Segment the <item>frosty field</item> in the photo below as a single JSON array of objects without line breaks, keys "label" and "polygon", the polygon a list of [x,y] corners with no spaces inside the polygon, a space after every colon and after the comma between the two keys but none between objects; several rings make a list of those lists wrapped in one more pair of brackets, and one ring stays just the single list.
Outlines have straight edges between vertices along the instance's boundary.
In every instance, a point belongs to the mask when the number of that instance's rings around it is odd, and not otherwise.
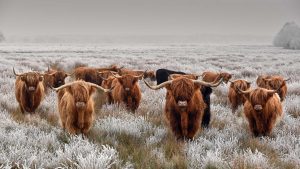
[{"label": "frosty field", "polygon": [[[11,168],[12,166],[22,168],[85,168],[89,169],[98,168],[231,168],[237,169],[252,168],[300,168],[300,50],[290,50],[264,45],[214,45],[192,44],[135,44],[129,45],[107,44],[23,44],[1,43],[0,48],[0,105],[0,168]],[[210,127],[201,131],[194,141],[177,142],[165,123],[163,111],[165,95],[165,89],[154,91],[147,88],[143,82],[139,81],[142,91],[142,102],[135,115],[116,105],[104,105],[96,110],[97,117],[87,139],[68,135],[63,132],[59,124],[56,93],[51,91],[39,107],[36,114],[29,118],[25,117],[19,112],[14,93],[14,87],[15,77],[12,71],[13,66],[19,73],[31,70],[46,71],[48,65],[60,67],[70,73],[76,65],[87,65],[93,67],[104,67],[112,64],[117,64],[126,68],[155,70],[161,68],[165,68],[194,73],[200,73],[206,70],[219,71],[226,71],[234,74],[233,79],[245,79],[252,82],[251,86],[255,87],[256,77],[261,74],[278,74],[292,79],[288,83],[288,95],[283,104],[285,114],[283,119],[273,131],[270,137],[254,138],[250,133],[247,122],[243,117],[242,107],[233,115],[227,101],[228,84],[214,88],[211,97],[211,107],[212,117]],[[74,80],[67,77],[67,81]]]}]

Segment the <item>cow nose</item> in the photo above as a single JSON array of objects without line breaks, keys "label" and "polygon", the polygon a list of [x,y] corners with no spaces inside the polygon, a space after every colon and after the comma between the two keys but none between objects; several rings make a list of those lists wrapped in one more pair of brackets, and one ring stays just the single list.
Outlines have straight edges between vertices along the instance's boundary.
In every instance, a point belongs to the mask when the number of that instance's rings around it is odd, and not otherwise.
[{"label": "cow nose", "polygon": [[254,108],[256,111],[259,111],[263,109],[262,106],[263,105],[255,105]]},{"label": "cow nose", "polygon": [[31,86],[29,86],[28,90],[31,91],[35,91],[35,87]]},{"label": "cow nose", "polygon": [[187,101],[178,101],[177,104],[179,107],[186,107],[187,105]]},{"label": "cow nose", "polygon": [[86,104],[84,103],[86,102],[76,102],[76,107],[79,108],[84,108]]}]

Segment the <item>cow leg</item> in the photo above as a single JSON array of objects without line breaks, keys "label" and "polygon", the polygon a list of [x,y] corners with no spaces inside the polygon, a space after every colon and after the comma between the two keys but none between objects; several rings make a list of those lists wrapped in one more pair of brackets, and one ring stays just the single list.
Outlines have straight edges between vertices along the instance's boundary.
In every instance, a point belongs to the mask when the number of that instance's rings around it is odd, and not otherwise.
[{"label": "cow leg", "polygon": [[84,135],[88,135],[87,134],[91,127],[91,122],[87,122],[83,125],[85,126],[82,128],[82,132]]},{"label": "cow leg", "polygon": [[113,99],[111,94],[109,92],[107,95],[108,99],[108,103],[111,104],[113,104]]},{"label": "cow leg", "polygon": [[22,104],[19,104],[19,108],[22,114],[26,113],[25,112],[24,108],[20,105]]},{"label": "cow leg", "polygon": [[75,127],[74,126],[73,121],[74,120],[69,117],[67,117],[66,124],[66,128],[70,134],[76,134],[77,131]]},{"label": "cow leg", "polygon": [[208,128],[209,126],[211,114],[210,113],[210,105],[208,105],[204,110],[204,114],[202,120],[201,126],[205,128]]},{"label": "cow leg", "polygon": [[265,130],[263,134],[266,135],[270,135],[271,132],[275,125],[276,119],[275,117],[269,117],[269,118],[266,123]]},{"label": "cow leg", "polygon": [[210,109],[210,96],[212,92],[212,89],[209,87],[202,87],[200,90],[202,94],[203,98],[204,103],[205,101],[206,106],[204,110],[204,114],[201,122],[201,126],[205,128],[208,128],[209,126],[211,116]]},{"label": "cow leg", "polygon": [[186,137],[188,134],[188,123],[189,119],[188,114],[187,112],[181,112],[180,118],[181,120],[181,128],[183,136]]},{"label": "cow leg", "polygon": [[190,139],[194,138],[194,137],[197,133],[198,132],[201,120],[201,118],[200,113],[190,113],[189,116],[188,132],[188,136],[186,136]]},{"label": "cow leg", "polygon": [[248,117],[249,126],[250,130],[253,134],[256,138],[259,134],[258,128],[257,127],[255,118],[251,116],[252,117]]},{"label": "cow leg", "polygon": [[234,104],[233,103],[231,107],[232,111],[232,113],[233,115],[236,111],[238,106]]},{"label": "cow leg", "polygon": [[170,115],[170,121],[169,121],[171,128],[177,139],[183,138],[182,137],[182,133],[180,125],[180,121],[181,119],[179,114],[178,113],[174,113]]},{"label": "cow leg", "polygon": [[[232,113],[233,115],[236,111],[238,107],[237,98],[231,98],[233,99],[229,99],[231,104]],[[236,95],[233,96],[238,97]]]}]

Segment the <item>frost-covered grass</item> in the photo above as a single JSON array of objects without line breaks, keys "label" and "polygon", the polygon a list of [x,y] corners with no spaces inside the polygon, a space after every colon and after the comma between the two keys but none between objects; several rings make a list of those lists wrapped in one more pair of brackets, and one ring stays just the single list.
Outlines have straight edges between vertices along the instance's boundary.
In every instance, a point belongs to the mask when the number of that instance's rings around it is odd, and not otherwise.
[{"label": "frost-covered grass", "polygon": [[[300,99],[300,51],[282,49],[269,46],[257,45],[211,45],[189,44],[145,44],[133,46],[102,44],[16,44],[2,43],[0,47],[0,90],[1,94],[0,101],[0,141],[0,168],[22,167],[27,168],[53,168],[57,167],[70,168],[300,168]],[[57,66],[71,72],[76,65],[106,66],[111,64],[118,64],[129,68],[154,70],[160,68],[166,68],[196,73],[200,73],[205,70],[226,71],[233,73],[235,78],[243,78],[255,84],[256,77],[261,74],[280,74],[291,79],[288,83],[288,95],[283,104],[285,115],[283,119],[275,128],[270,137],[253,138],[250,133],[247,122],[244,118],[242,112],[242,107],[233,115],[227,103],[228,84],[217,87],[211,97],[211,106],[212,116],[210,128],[202,130],[194,140],[190,141],[177,142],[165,123],[163,111],[165,100],[165,90],[154,91],[147,88],[144,84],[140,83],[142,91],[142,100],[140,106],[135,114],[126,111],[123,106],[109,105],[97,106],[95,123],[85,140],[80,137],[72,137],[62,131],[59,124],[56,95],[51,90],[35,114],[28,118],[20,113],[14,94],[14,86],[15,78],[12,72],[12,67],[15,67],[17,72],[32,70],[45,71],[48,65]],[[73,81],[69,77],[67,81]]]}]

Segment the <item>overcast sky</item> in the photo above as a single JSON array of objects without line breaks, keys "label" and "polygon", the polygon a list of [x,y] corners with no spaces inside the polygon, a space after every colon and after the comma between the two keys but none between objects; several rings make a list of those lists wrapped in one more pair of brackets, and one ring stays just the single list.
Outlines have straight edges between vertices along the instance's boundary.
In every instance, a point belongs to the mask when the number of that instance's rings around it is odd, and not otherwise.
[{"label": "overcast sky", "polygon": [[8,35],[53,35],[68,34],[73,35],[77,34],[84,35],[171,35],[215,34],[228,35],[234,34],[245,35],[261,35],[272,36],[278,32],[285,22],[290,21],[295,21],[299,26],[300,22],[300,0],[0,0],[0,31]]}]

